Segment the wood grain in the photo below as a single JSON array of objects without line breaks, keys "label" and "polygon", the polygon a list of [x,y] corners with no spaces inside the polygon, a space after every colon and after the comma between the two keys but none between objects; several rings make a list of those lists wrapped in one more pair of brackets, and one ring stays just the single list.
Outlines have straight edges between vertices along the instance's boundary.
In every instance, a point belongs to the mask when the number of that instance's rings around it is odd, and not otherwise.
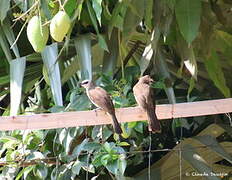
[{"label": "wood grain", "polygon": [[[82,126],[89,126],[106,124],[110,124],[110,118],[102,111],[98,110],[97,112],[93,111],[80,111],[74,112],[52,113],[30,115],[8,116],[4,116],[0,117],[0,130],[14,130],[18,129],[22,130],[29,129],[48,129],[69,127]],[[188,117],[208,115],[227,113],[232,112],[232,97],[227,99],[211,100],[186,103],[180,103],[172,105],[171,104],[157,105],[156,110],[159,120],[175,118]],[[116,109],[116,114],[118,118],[119,122],[129,122],[145,120],[148,119],[146,115],[140,108],[136,107],[131,107],[127,108],[122,108]]]}]

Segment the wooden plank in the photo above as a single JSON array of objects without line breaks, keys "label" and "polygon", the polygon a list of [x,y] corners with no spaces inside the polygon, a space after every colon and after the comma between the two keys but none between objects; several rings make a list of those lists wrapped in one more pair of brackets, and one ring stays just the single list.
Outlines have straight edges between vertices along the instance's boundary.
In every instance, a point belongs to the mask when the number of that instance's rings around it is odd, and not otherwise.
[{"label": "wooden plank", "polygon": [[[111,122],[108,116],[102,111],[79,111],[75,112],[53,113],[30,115],[8,116],[4,116],[0,117],[0,130],[14,130],[19,129],[23,130],[28,129],[47,129],[68,127],[100,125],[105,124],[110,124]],[[213,100],[185,103],[181,103],[172,105],[168,104],[162,105],[157,105],[157,110],[156,108],[157,115],[160,120],[165,119],[199,116],[208,115],[227,113],[232,112],[232,97],[227,99]],[[147,119],[146,113],[143,112],[140,108],[136,107],[130,107],[128,108],[122,108],[116,109],[116,113],[119,121],[122,122],[128,122],[139,121]]]}]

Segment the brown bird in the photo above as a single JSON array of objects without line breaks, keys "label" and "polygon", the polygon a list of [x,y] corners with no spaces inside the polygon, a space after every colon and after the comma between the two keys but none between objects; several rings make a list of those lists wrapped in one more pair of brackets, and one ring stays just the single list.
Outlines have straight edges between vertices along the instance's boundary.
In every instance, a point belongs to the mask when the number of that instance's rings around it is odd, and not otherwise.
[{"label": "brown bird", "polygon": [[[146,76],[141,77],[137,83],[133,88],[133,92],[136,100],[138,104],[147,114],[148,119],[149,131],[151,131],[155,133],[160,132],[161,132],[161,126],[159,121],[157,118],[155,111],[155,101],[153,99],[153,93],[151,88],[150,85],[153,81],[153,79],[148,75],[144,75]],[[152,102],[154,101],[154,103]]]},{"label": "brown bird", "polygon": [[81,86],[85,88],[86,90],[87,95],[90,100],[96,107],[100,108],[106,112],[111,116],[114,130],[117,134],[121,134],[122,132],[122,130],[119,124],[115,114],[115,109],[111,99],[108,93],[102,88],[95,85],[92,81],[88,80],[85,80],[81,82]]}]

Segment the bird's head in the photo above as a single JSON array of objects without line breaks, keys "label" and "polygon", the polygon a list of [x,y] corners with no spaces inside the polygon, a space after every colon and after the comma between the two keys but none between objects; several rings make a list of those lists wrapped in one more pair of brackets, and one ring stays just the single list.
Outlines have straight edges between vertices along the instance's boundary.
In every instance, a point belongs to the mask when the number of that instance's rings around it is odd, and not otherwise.
[{"label": "bird's head", "polygon": [[86,88],[84,89],[88,89],[92,87],[93,86],[93,82],[90,80],[83,80],[80,84],[80,86]]},{"label": "bird's head", "polygon": [[140,76],[139,81],[146,84],[150,84],[154,82],[154,80],[148,75],[146,75],[141,77]]}]

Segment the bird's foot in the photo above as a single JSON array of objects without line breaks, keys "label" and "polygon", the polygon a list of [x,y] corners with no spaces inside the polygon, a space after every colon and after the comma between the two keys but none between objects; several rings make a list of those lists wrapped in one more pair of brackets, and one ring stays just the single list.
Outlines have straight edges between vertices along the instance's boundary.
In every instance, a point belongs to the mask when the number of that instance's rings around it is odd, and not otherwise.
[{"label": "bird's foot", "polygon": [[98,112],[101,108],[98,107],[92,110],[95,112],[95,113],[97,117],[97,110]]}]

